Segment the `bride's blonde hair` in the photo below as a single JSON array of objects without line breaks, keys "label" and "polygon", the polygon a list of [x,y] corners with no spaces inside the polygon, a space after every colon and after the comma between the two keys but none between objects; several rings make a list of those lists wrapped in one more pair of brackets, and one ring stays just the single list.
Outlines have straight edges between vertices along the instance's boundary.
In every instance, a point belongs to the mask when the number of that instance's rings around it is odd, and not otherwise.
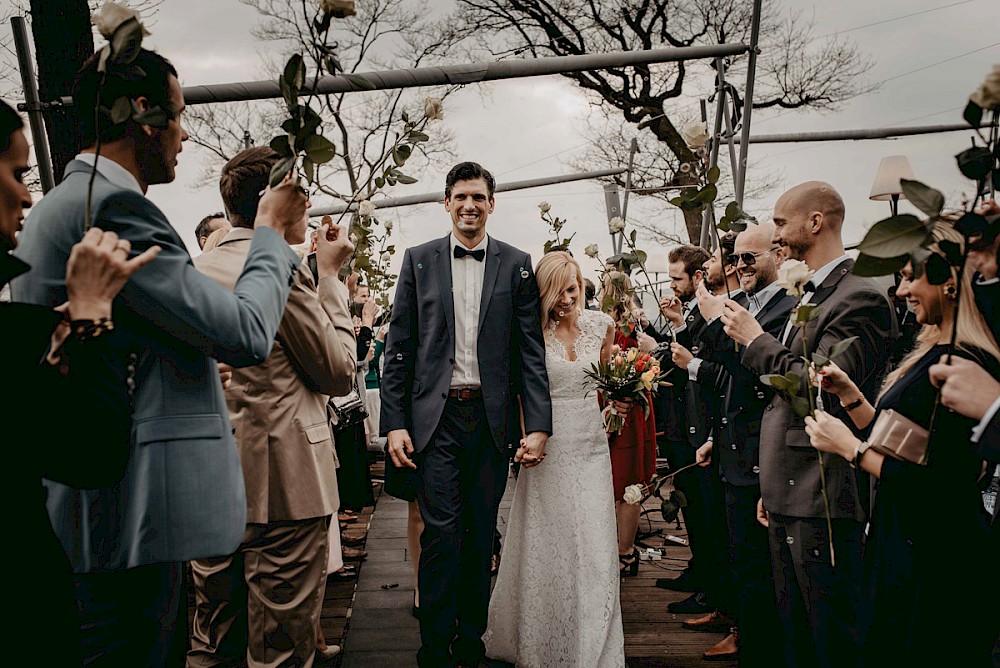
[{"label": "bride's blonde hair", "polygon": [[585,291],[583,275],[577,262],[568,253],[561,251],[553,251],[543,255],[535,267],[536,280],[540,291],[542,333],[547,333],[551,322],[551,313],[556,305],[564,287],[571,282],[576,282],[579,289],[578,308],[584,308],[582,302],[585,298]]}]

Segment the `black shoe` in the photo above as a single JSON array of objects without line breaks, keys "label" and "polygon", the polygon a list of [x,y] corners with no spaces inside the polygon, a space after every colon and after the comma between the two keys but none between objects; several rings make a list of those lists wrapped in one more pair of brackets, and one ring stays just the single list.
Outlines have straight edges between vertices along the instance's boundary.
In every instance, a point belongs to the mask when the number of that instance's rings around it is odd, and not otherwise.
[{"label": "black shoe", "polygon": [[669,603],[667,607],[668,612],[683,614],[699,614],[711,612],[713,608],[708,604],[707,595],[703,592],[696,592],[687,598],[680,601]]},{"label": "black shoe", "polygon": [[687,592],[693,592],[697,591],[697,584],[694,577],[689,569],[684,569],[678,577],[674,578],[660,578],[656,579],[655,586],[659,588],[676,591]]}]

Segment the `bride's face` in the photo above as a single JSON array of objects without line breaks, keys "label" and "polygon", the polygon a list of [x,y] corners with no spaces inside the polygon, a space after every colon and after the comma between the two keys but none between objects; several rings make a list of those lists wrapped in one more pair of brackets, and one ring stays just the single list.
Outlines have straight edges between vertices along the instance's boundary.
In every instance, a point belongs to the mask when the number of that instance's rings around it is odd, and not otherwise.
[{"label": "bride's face", "polygon": [[567,313],[577,310],[580,297],[580,292],[579,285],[574,281],[569,281],[562,289],[559,295],[552,312],[552,317],[557,318],[564,317]]}]

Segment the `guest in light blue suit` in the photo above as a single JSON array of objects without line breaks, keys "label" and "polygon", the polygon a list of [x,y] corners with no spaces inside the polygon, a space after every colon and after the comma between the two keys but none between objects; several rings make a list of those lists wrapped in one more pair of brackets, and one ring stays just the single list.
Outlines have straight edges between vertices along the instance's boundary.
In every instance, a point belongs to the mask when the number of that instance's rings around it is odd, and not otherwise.
[{"label": "guest in light blue suit", "polygon": [[[143,49],[135,62],[145,76],[131,79],[109,72],[99,104],[108,109],[122,96],[142,110],[160,107],[169,119],[162,128],[127,120],[114,125],[106,113],[100,117],[100,155],[93,184],[92,223],[129,241],[134,255],[155,244],[163,248],[156,262],[130,279],[113,305],[121,349],[134,375],[129,461],[123,478],[113,488],[79,491],[50,482],[48,506],[53,525],[74,568],[85,658],[96,666],[165,666],[182,649],[187,634],[175,641],[180,598],[184,561],[230,554],[239,544],[247,521],[244,482],[215,360],[239,367],[258,364],[268,357],[299,260],[284,238],[305,232],[306,197],[290,183],[267,192],[261,200],[252,247],[234,292],[224,289],[195,269],[182,241],[160,210],[144,196],[149,185],[172,182],[178,155],[187,136],[180,123],[184,102],[176,71],[168,60]],[[98,92],[97,60],[93,58],[82,67],[74,91],[84,149],[68,166],[63,181],[34,208],[19,239],[18,256],[33,268],[11,286],[16,300],[56,306],[66,300],[65,268],[70,249],[84,235],[86,198],[97,144],[94,113]],[[100,441],[101,433],[86,433],[79,438]]]}]

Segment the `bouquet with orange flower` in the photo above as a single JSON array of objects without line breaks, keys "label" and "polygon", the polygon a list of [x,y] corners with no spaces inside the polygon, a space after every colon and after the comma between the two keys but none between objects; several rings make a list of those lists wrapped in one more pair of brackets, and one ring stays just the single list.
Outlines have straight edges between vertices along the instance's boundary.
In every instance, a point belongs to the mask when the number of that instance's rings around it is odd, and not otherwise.
[{"label": "bouquet with orange flower", "polygon": [[613,352],[610,360],[606,363],[593,364],[589,370],[585,372],[590,381],[588,385],[600,392],[606,405],[603,411],[606,432],[620,434],[624,426],[625,418],[619,415],[613,408],[612,401],[630,401],[643,407],[645,415],[649,414],[651,397],[662,386],[670,386],[665,380],[666,374],[661,371],[660,361],[647,353],[640,353],[638,349],[633,347],[626,350]]}]

